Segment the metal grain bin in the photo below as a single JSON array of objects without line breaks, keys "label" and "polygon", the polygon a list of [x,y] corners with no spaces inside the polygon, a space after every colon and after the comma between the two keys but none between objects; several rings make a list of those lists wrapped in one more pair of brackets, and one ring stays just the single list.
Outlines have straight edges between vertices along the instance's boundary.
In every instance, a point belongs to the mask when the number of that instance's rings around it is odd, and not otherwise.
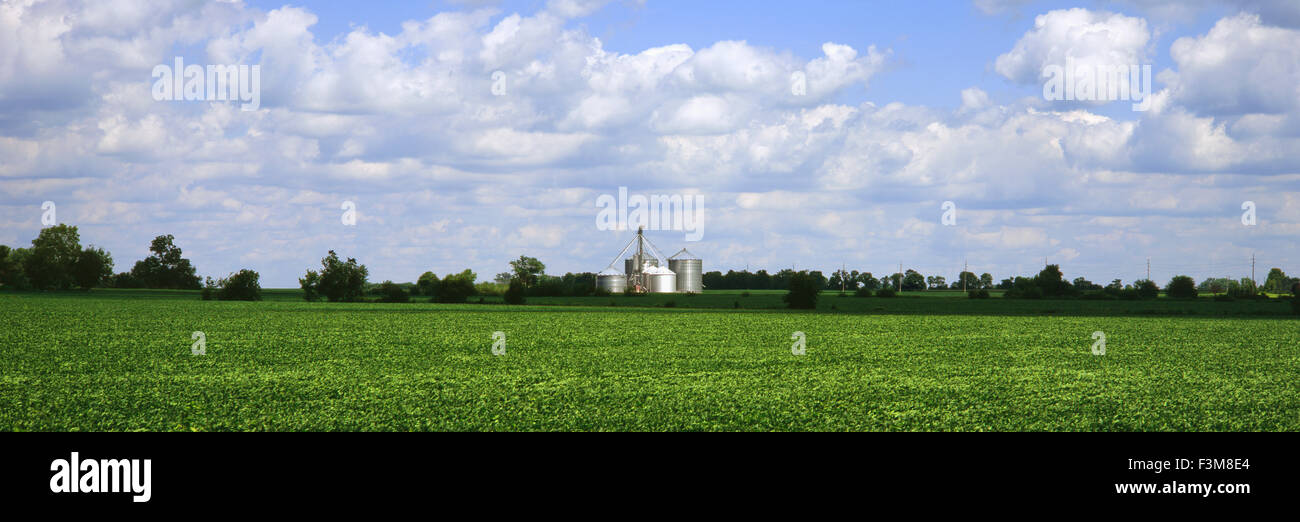
[{"label": "metal grain bin", "polygon": [[620,294],[626,292],[627,276],[611,268],[597,274],[597,288],[605,290],[612,294]]},{"label": "metal grain bin", "polygon": [[625,260],[625,272],[628,276],[642,272],[636,268],[641,267],[646,263],[648,263],[652,266],[658,266],[659,260],[652,257],[640,256],[635,255]]},{"label": "metal grain bin", "polygon": [[651,293],[674,293],[677,291],[676,282],[677,278],[675,273],[668,269],[655,266],[649,266],[644,271],[647,277],[648,291]]},{"label": "metal grain bin", "polygon": [[702,282],[702,261],[685,249],[683,249],[668,260],[668,268],[676,274],[676,291],[684,293],[701,293],[703,289]]}]

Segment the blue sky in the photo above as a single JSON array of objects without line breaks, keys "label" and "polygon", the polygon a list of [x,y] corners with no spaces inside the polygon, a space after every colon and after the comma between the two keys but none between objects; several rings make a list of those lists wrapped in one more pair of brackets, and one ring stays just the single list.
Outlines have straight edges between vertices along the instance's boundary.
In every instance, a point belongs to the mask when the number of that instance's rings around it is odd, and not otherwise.
[{"label": "blue sky", "polygon": [[[331,248],[369,265],[373,280],[411,281],[427,269],[442,274],[472,267],[485,280],[520,254],[539,256],[553,273],[601,270],[627,240],[629,233],[597,229],[595,199],[626,186],[633,194],[702,196],[705,206],[702,241],[686,242],[681,231],[655,231],[653,237],[669,254],[685,245],[705,259],[705,270],[845,266],[882,275],[903,265],[952,279],[964,263],[1000,278],[1036,272],[1046,257],[1072,277],[1138,279],[1152,257],[1152,276],[1247,276],[1252,252],[1263,266],[1300,271],[1294,245],[1300,218],[1300,5],[1259,0],[1069,2],[978,0],[971,2],[719,2],[560,0],[512,2],[162,2],[50,0],[1,10],[0,15],[0,244],[26,246],[41,228],[41,202],[55,201],[60,222],[79,225],[84,241],[109,248],[122,271],[146,254],[149,238],[170,232],[204,275],[220,276],[247,267],[262,273],[265,287],[291,286]],[[1151,64],[1154,108],[1136,113],[1128,101],[1097,103],[1044,100],[1039,70],[1068,59],[1091,65]],[[151,72],[181,56],[189,64],[253,64],[261,67],[260,107],[248,112],[229,102],[155,100]],[[793,73],[807,73],[808,94],[793,97],[788,87]],[[1244,201],[1256,202],[1258,223],[1241,225]],[[358,209],[355,226],[340,222],[344,200]],[[945,200],[959,209],[953,227],[940,221]],[[506,87],[499,97],[492,89],[498,71]]]}]

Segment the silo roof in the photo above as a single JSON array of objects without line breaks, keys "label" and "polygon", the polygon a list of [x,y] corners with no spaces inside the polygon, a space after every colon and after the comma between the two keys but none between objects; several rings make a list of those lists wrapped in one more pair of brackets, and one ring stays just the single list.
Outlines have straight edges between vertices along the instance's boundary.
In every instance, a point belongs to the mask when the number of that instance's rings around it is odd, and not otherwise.
[{"label": "silo roof", "polygon": [[[669,258],[671,260],[699,260],[699,258],[684,248]],[[681,257],[683,253],[685,256]]]},{"label": "silo roof", "polygon": [[623,273],[612,268],[608,268],[596,274],[600,276],[615,275],[624,275]]}]

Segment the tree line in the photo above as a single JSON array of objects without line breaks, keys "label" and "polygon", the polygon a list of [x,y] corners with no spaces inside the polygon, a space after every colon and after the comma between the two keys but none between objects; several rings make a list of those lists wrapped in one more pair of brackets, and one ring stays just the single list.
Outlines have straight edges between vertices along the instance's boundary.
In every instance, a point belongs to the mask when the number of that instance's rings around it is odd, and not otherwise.
[{"label": "tree line", "polygon": [[86,290],[97,287],[202,290],[203,298],[254,300],[261,299],[257,272],[244,270],[216,282],[209,277],[207,287],[203,286],[193,264],[185,258],[172,235],[155,236],[150,245],[151,255],[136,262],[129,272],[113,273],[114,261],[110,253],[93,245],[82,246],[78,227],[60,224],[42,229],[28,248],[15,248],[0,244],[0,285],[7,289],[44,291],[77,289]]}]

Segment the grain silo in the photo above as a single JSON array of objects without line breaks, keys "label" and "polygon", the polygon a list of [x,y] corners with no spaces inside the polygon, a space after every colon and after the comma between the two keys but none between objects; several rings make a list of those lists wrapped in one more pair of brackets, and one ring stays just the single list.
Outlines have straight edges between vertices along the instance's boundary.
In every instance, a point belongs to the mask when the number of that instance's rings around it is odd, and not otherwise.
[{"label": "grain silo", "polygon": [[702,260],[684,248],[668,259],[668,268],[676,274],[676,291],[683,293],[702,293]]},{"label": "grain silo", "polygon": [[677,277],[675,273],[669,269],[647,264],[644,268],[644,272],[646,280],[646,287],[649,293],[673,293],[677,291]]},{"label": "grain silo", "polygon": [[[622,259],[624,266],[622,291],[664,293],[673,293],[679,291],[676,273],[663,265],[671,262],[663,256],[662,252],[645,237],[643,229],[638,229],[637,234],[604,270],[597,275],[597,287],[609,289],[618,284],[616,280],[619,273],[614,269],[615,263]],[[695,274],[695,280],[698,289],[699,274]],[[698,272],[699,261],[695,259],[696,265]],[[622,256],[631,252],[627,259]]]},{"label": "grain silo", "polygon": [[613,294],[625,293],[627,286],[627,278],[625,274],[610,268],[597,273],[597,288]]}]

